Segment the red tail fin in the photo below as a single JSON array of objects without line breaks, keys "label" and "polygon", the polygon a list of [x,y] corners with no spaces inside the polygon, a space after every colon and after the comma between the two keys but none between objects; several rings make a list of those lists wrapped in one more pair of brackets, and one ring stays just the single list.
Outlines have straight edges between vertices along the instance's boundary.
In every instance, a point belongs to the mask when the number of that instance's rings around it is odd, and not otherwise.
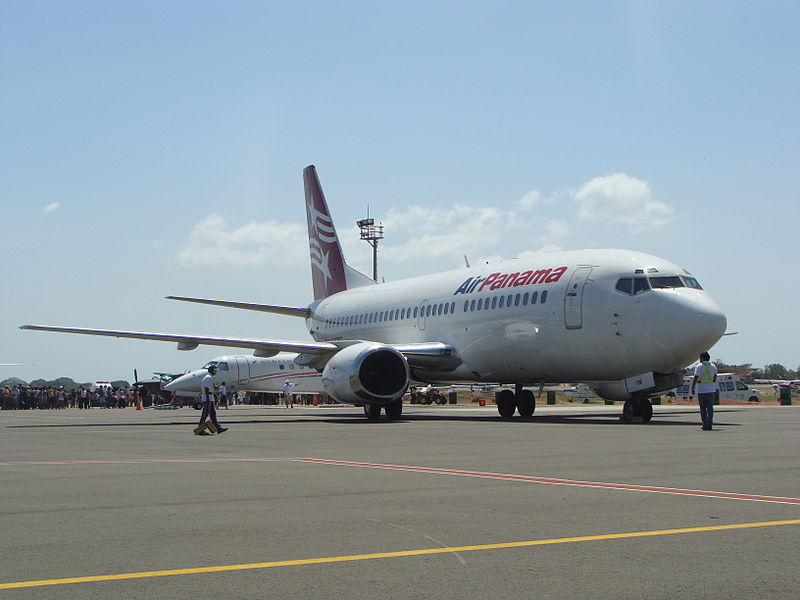
[{"label": "red tail fin", "polygon": [[336,231],[314,166],[310,165],[303,170],[309,241],[314,300],[320,299],[347,289],[345,263]]}]

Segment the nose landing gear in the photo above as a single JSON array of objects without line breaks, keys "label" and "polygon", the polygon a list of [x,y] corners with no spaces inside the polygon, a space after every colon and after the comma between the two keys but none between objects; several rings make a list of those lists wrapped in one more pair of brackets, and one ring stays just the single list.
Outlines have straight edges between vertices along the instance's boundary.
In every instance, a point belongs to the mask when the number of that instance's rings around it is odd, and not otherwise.
[{"label": "nose landing gear", "polygon": [[638,421],[646,423],[651,421],[653,413],[652,403],[647,396],[636,396],[626,401],[623,406],[623,411],[621,419],[624,423],[638,422]]}]

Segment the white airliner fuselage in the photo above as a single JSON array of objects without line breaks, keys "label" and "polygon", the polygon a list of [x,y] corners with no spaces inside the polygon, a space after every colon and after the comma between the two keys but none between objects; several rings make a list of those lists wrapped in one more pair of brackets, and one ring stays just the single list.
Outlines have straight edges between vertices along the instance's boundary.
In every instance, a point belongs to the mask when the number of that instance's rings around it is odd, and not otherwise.
[{"label": "white airliner fuselage", "polygon": [[[535,260],[512,260],[477,268],[463,269],[347,290],[314,303],[307,324],[312,336],[319,341],[368,340],[390,344],[442,342],[457,349],[461,363],[453,370],[414,368],[415,379],[426,381],[485,381],[522,383],[620,380],[648,371],[667,373],[678,370],[695,360],[698,349],[711,347],[725,331],[726,319],[719,307],[684,269],[656,256],[625,250],[584,250],[543,254]],[[615,289],[621,279],[642,281],[635,295]],[[530,284],[532,273],[545,273]]]},{"label": "white airliner fuselage", "polygon": [[200,393],[202,379],[208,374],[208,367],[213,364],[217,369],[213,378],[215,385],[225,384],[227,390],[275,393],[281,393],[286,382],[291,382],[293,393],[319,393],[323,391],[320,372],[295,364],[296,354],[282,353],[270,358],[261,358],[250,355],[226,355],[213,358],[203,368],[191,371],[176,378],[163,386],[165,390],[177,393]]}]

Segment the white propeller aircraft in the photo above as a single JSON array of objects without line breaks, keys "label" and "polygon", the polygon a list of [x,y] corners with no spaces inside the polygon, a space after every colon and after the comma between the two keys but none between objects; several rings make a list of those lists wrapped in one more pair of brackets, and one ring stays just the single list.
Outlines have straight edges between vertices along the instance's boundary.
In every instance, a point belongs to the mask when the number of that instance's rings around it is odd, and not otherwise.
[{"label": "white propeller aircraft", "polygon": [[250,355],[226,355],[213,358],[200,369],[194,370],[177,377],[164,385],[163,390],[178,393],[200,393],[202,379],[208,374],[208,368],[213,364],[217,370],[213,377],[215,384],[224,383],[229,391],[243,390],[257,392],[281,393],[287,380],[293,384],[293,393],[319,393],[324,392],[320,374],[317,370],[299,365],[295,362],[297,354],[282,353],[270,358],[262,358]]},{"label": "white propeller aircraft", "polygon": [[178,350],[193,350],[200,344],[253,349],[255,357],[271,357],[280,352],[297,352],[296,364],[319,371],[327,393],[342,402],[363,406],[367,418],[376,419],[383,408],[391,420],[402,416],[402,396],[411,380],[434,383],[493,383],[513,387],[497,393],[497,406],[501,417],[531,416],[535,409],[534,394],[523,386],[578,381],[589,382],[600,397],[625,401],[623,416],[650,419],[653,413],[649,397],[682,384],[681,369],[718,341],[726,329],[726,318],[719,306],[688,271],[662,258],[629,250],[597,249],[543,253],[535,257],[464,268],[378,284],[345,263],[337,234],[313,164],[303,170],[314,299],[306,308],[169,296],[176,300],[302,317],[314,341],[284,341],[259,338],[238,338],[32,325],[21,326],[26,329],[177,342]]}]

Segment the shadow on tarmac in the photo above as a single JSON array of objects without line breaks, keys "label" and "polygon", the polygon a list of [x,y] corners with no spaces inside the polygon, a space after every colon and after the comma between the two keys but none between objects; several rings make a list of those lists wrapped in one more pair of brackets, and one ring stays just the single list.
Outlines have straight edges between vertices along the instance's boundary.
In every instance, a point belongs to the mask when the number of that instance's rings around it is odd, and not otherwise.
[{"label": "shadow on tarmac", "polygon": [[[562,415],[535,415],[529,418],[513,417],[505,420],[497,415],[440,414],[406,414],[400,419],[392,421],[385,418],[370,421],[361,415],[300,415],[289,417],[261,418],[226,418],[228,415],[221,415],[226,426],[234,426],[238,424],[279,424],[302,423],[322,423],[372,426],[410,424],[416,422],[466,422],[505,423],[511,426],[546,424],[592,425],[622,425],[619,414],[607,414],[585,413]],[[105,423],[59,423],[12,425],[5,426],[13,429],[83,428],[148,427],[196,426],[198,421],[194,418],[188,420],[180,421]],[[698,427],[699,423],[693,421],[681,421],[664,418],[673,415],[695,415],[699,418],[698,410],[684,410],[657,413],[651,422],[644,424],[625,424],[662,427],[667,426]],[[741,426],[736,423],[725,423],[719,422],[714,425],[734,427]],[[718,414],[733,411],[717,411]]]}]

